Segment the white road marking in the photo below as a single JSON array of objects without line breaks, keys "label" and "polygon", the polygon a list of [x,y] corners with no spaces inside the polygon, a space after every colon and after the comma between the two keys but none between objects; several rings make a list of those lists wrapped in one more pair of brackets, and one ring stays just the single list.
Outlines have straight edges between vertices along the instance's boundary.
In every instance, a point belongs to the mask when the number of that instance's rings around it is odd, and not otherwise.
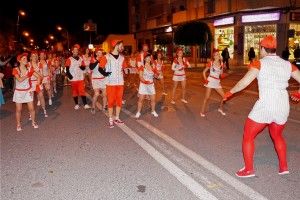
[{"label": "white road marking", "polygon": [[179,181],[185,186],[196,196],[200,199],[211,200],[217,200],[217,198],[210,193],[191,177],[189,176],[173,163],[167,158],[159,152],[151,145],[143,139],[135,132],[125,125],[123,124],[117,126],[124,131],[127,135],[141,147],[154,159],[159,163],[168,171]]},{"label": "white road marking", "polygon": [[[215,165],[211,163],[204,158],[175,140],[164,133],[143,120],[137,120],[137,122],[168,143],[185,155],[196,162],[197,163],[201,165],[212,173],[243,194],[251,199],[256,200],[267,200],[267,198],[262,195],[251,188],[230,175]],[[134,117],[134,115],[129,111],[123,108],[123,112],[132,117]]]}]

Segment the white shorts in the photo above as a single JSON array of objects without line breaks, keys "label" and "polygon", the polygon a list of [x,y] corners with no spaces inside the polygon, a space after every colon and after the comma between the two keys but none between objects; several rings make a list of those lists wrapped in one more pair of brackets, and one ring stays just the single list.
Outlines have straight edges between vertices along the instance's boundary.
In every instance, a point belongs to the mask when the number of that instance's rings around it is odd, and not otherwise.
[{"label": "white shorts", "polygon": [[175,81],[182,81],[186,80],[186,76],[184,75],[180,76],[174,75],[173,76],[172,80]]},{"label": "white shorts", "polygon": [[140,81],[139,89],[138,93],[142,95],[153,95],[155,94],[155,90],[154,83],[150,84],[145,84],[141,82]]},{"label": "white shorts", "polygon": [[212,88],[222,88],[221,84],[220,83],[220,79],[217,79],[210,77],[207,78],[208,83],[204,85],[205,87]]},{"label": "white shorts", "polygon": [[33,100],[33,92],[30,90],[25,91],[21,91],[15,90],[14,93],[13,98],[13,102],[18,103],[25,103],[32,102]]},{"label": "white shorts", "polygon": [[92,79],[92,88],[95,89],[104,89],[106,88],[107,80],[108,79],[105,78],[101,79]]}]

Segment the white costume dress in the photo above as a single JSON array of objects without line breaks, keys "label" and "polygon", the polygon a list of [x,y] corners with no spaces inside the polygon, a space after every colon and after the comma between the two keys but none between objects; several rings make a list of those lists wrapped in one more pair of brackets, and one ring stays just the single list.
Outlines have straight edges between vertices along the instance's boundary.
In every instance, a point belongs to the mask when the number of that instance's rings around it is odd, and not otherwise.
[{"label": "white costume dress", "polygon": [[212,88],[222,88],[221,84],[220,83],[220,77],[223,72],[223,65],[220,66],[222,67],[215,66],[212,61],[210,64],[210,71],[209,75],[207,79],[208,83],[204,85],[205,87]]},{"label": "white costume dress", "polygon": [[[20,82],[16,79],[15,80],[15,89],[13,97],[13,102],[18,103],[25,103],[32,102],[33,100],[33,93],[31,90],[31,85],[29,77],[28,79],[27,77],[24,81]],[[19,69],[15,68],[13,71],[13,75],[19,74],[18,75],[21,77],[27,76],[29,72],[28,70],[25,74],[20,74],[20,73]]]}]

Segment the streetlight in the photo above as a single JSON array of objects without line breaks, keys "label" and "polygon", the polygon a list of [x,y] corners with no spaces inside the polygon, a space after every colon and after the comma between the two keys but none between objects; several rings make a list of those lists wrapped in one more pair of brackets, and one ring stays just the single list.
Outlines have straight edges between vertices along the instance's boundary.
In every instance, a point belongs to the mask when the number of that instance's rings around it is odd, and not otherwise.
[{"label": "streetlight", "polygon": [[[67,37],[67,46],[68,52],[70,48],[69,47],[69,34],[67,29],[64,29],[66,31]],[[56,27],[58,31],[62,31],[63,29],[62,27],[58,25],[57,27]]]},{"label": "streetlight", "polygon": [[24,31],[23,34],[25,37],[29,37],[30,34],[28,33],[30,32]]},{"label": "streetlight", "polygon": [[54,40],[54,36],[52,35],[51,35],[48,37],[52,40]]},{"label": "streetlight", "polygon": [[23,10],[19,10],[18,13],[17,17],[16,30],[16,42],[19,42],[20,41],[19,34],[20,16],[25,16],[26,14]]}]

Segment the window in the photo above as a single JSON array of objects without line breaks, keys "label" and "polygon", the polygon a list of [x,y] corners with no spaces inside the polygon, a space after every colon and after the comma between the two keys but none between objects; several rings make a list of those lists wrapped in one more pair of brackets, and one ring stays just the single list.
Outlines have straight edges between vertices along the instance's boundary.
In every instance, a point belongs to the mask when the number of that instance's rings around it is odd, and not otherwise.
[{"label": "window", "polygon": [[215,11],[215,0],[205,0],[204,5],[205,3],[205,14],[213,14]]}]

